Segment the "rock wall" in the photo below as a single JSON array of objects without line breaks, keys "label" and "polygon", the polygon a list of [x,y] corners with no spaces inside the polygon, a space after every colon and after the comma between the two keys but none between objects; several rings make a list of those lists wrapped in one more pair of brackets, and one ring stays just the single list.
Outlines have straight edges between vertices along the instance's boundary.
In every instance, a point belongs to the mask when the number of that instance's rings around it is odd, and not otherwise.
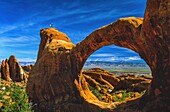
[{"label": "rock wall", "polygon": [[170,48],[170,34],[169,30],[170,26],[170,0],[148,0],[144,18],[145,19],[132,17],[128,18],[121,18],[115,22],[94,31],[81,42],[76,45],[72,44],[70,40],[66,35],[53,28],[42,29],[40,33],[41,37],[41,41],[39,50],[38,55],[38,59],[30,74],[27,87],[27,91],[31,100],[37,104],[37,109],[41,111],[71,112],[81,112],[79,111],[88,112],[101,111],[102,108],[104,112],[105,111],[112,111],[111,110],[122,112],[116,109],[117,103],[106,103],[98,101],[94,95],[90,91],[81,70],[88,57],[95,51],[99,49],[104,46],[114,44],[123,47],[128,48],[138,53],[146,62],[150,66],[152,73],[153,78],[151,84],[148,89],[145,95],[138,101],[140,109],[141,110],[148,112],[152,111],[157,112],[162,111],[166,112],[170,111],[169,103],[170,99],[169,93],[170,93]]}]

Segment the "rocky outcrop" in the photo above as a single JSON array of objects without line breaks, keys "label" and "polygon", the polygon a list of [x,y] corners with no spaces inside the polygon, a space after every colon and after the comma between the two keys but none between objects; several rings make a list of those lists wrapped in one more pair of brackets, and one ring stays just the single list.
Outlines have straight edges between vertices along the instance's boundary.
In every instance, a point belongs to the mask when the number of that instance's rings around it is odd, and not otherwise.
[{"label": "rocky outcrop", "polygon": [[125,74],[123,75],[118,76],[116,77],[120,80],[119,82],[115,87],[116,90],[126,90],[130,91],[141,92],[147,89],[149,85],[151,82],[152,77],[150,76],[138,76],[130,74]]},{"label": "rocky outcrop", "polygon": [[[84,71],[82,72],[86,80],[90,85],[99,86],[105,85],[106,86],[110,88],[110,89],[114,89],[114,88],[118,83],[120,81],[116,76],[111,73],[104,70],[100,68],[94,68],[90,69],[86,71]],[[92,84],[93,83],[95,84]]]},{"label": "rocky outcrop", "polygon": [[8,59],[4,60],[6,61],[2,60],[1,69],[2,80],[3,79],[4,79],[8,81],[27,81],[28,76],[20,65],[15,56],[11,55],[8,61]]},{"label": "rocky outcrop", "polygon": [[51,29],[46,29],[46,31],[43,31],[43,29],[41,29],[41,34],[40,32],[41,40],[40,45],[38,53],[38,60],[43,54],[43,52],[46,47],[48,47],[50,50],[50,48],[54,50],[57,46],[58,49],[57,49],[60,53],[60,51],[62,52],[64,50],[69,50],[74,46],[71,42],[71,41],[67,36],[67,35],[53,28],[49,28]]},{"label": "rocky outcrop", "polygon": [[82,72],[82,74],[84,77],[84,82],[86,83],[87,87],[91,89],[93,93],[94,92],[98,97],[98,100],[105,102],[110,102],[108,103],[115,102],[114,100],[115,94],[118,94],[118,92],[123,90],[124,91],[130,92],[134,92],[134,94],[138,94],[142,92],[147,89],[151,82],[152,78],[151,76],[143,76],[145,75],[140,76],[129,74],[125,74],[118,76],[115,75],[100,68],[93,68]]},{"label": "rocky outcrop", "polygon": [[9,81],[11,81],[9,67],[7,58],[4,62],[4,60],[2,60],[1,67],[1,74],[2,76],[1,77],[6,80]]},{"label": "rocky outcrop", "polygon": [[25,71],[29,73],[31,70],[33,66],[32,64],[30,65],[22,66],[22,67],[24,70]]},{"label": "rocky outcrop", "polygon": [[[169,100],[170,102],[169,92],[170,94],[170,53],[170,34],[169,30],[170,22],[170,6],[169,8],[170,0],[148,0],[145,14],[144,19],[132,17],[128,18],[122,18],[117,21],[113,23],[103,27],[95,31],[88,36],[81,42],[76,45],[74,45],[71,43],[66,35],[53,28],[49,28],[41,30],[41,41],[39,50],[38,55],[38,59],[30,74],[30,75],[27,87],[27,91],[31,100],[37,104],[37,109],[41,111],[49,111],[72,112],[81,112],[79,111],[88,112],[101,111],[102,108],[105,112],[113,110],[121,112],[121,111],[125,112],[125,108],[136,103],[140,108],[139,109],[148,112],[152,111],[157,112],[162,111],[166,112],[170,111]],[[106,45],[110,45],[113,44],[123,47],[128,48],[138,53],[146,62],[150,66],[152,73],[153,78],[150,85],[147,90],[146,94],[141,98],[137,100],[133,100],[125,103],[120,104],[116,103],[107,103],[99,101],[91,92],[88,87],[88,84],[85,77],[82,73],[82,68],[88,57],[95,51]],[[121,82],[127,84],[131,85],[128,81],[133,79],[127,78],[126,81],[128,82]],[[136,87],[140,85],[138,82],[132,86]],[[119,105],[118,107],[122,107],[122,110],[118,109],[117,105]],[[91,80],[95,85],[97,82]],[[144,85],[149,82],[143,82]]]}]

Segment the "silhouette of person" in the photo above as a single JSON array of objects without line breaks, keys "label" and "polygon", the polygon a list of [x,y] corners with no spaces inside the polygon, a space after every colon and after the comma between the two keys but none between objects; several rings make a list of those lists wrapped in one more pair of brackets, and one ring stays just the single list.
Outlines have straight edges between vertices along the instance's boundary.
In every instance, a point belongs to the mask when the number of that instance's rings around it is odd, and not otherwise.
[{"label": "silhouette of person", "polygon": [[50,23],[50,27],[52,28],[52,23]]}]

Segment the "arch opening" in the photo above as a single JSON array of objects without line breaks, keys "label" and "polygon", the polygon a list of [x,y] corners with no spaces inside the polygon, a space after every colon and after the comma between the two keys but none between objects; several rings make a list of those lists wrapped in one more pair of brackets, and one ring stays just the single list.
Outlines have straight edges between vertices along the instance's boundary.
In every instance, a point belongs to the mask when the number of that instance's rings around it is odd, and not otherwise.
[{"label": "arch opening", "polygon": [[[85,99],[90,103],[97,105],[102,108],[110,108],[108,107],[102,107],[101,103],[106,103],[106,105],[114,106],[111,104],[120,104],[125,101],[128,101],[132,99],[137,99],[143,95],[151,83],[152,77],[147,75],[147,76],[142,75],[126,74],[116,76],[109,72],[102,69],[96,68],[95,69],[91,69],[86,71],[80,72],[79,81],[80,82],[76,84],[81,92],[83,91],[83,95],[82,93],[80,93],[84,98]],[[135,52],[139,54],[142,59],[144,59],[147,64],[151,67],[152,67],[150,62],[146,57],[147,54],[144,49],[143,44],[144,40],[141,38],[139,38],[143,20],[142,18],[135,18],[132,17],[128,18],[123,18],[107,26],[105,26],[93,32],[88,36],[81,42],[77,44],[75,49],[72,50],[72,52],[79,51],[78,60],[80,67],[77,69],[81,71],[86,61],[90,56],[94,56],[96,51],[100,49],[105,46],[114,45],[125,48],[130,49]],[[135,59],[131,57],[121,58],[125,60],[131,59]],[[114,102],[115,103],[110,103],[110,102]],[[104,54],[107,55],[109,54]]]},{"label": "arch opening", "polygon": [[143,75],[151,75],[151,71],[149,66],[147,64],[139,55],[139,54],[131,50],[126,48],[120,47],[113,45],[108,45],[110,46],[105,46],[99,49],[90,55],[86,61],[83,67],[83,70],[87,70],[93,68],[101,68],[106,70],[116,75],[130,74]]},{"label": "arch opening", "polygon": [[86,62],[83,67],[83,71],[82,74],[88,84],[89,88],[93,95],[97,97],[97,101],[98,100],[105,103],[111,103],[111,102],[120,104],[121,102],[126,101],[133,99],[137,99],[141,97],[143,95],[150,84],[152,79],[151,72],[150,68],[149,67],[143,59],[141,59],[139,55],[135,52],[129,49],[120,47],[114,45],[110,45],[108,46],[104,46],[100,48],[91,54],[86,61]]}]

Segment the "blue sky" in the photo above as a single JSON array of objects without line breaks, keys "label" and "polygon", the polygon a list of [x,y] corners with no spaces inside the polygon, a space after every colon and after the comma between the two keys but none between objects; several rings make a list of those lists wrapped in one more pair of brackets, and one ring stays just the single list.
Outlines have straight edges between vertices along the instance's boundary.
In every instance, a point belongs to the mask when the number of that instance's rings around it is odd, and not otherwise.
[{"label": "blue sky", "polygon": [[[39,32],[40,28],[48,28],[50,23],[53,23],[53,27],[55,27],[59,30],[67,34],[70,38],[74,44],[75,44],[81,41],[88,35],[93,31],[100,27],[101,27],[115,21],[119,18],[133,16],[139,17],[143,17],[146,5],[146,0],[0,0],[0,60],[7,58],[12,54],[16,56],[20,61],[32,61],[36,59],[40,40]],[[93,61],[101,61],[103,60],[108,61],[121,60],[125,61],[132,60],[141,60],[137,54],[132,51],[112,45],[112,46],[103,47],[99,50],[93,54],[91,56],[88,60]]]}]

